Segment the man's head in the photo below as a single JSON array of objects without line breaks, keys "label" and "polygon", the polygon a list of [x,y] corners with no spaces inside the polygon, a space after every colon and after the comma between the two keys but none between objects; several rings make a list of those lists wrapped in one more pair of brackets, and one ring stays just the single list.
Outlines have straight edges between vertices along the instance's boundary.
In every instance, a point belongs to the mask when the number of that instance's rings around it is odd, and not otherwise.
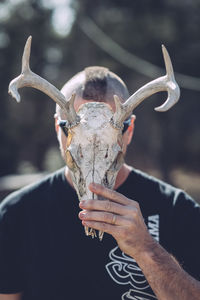
[{"label": "man's head", "polygon": [[[121,78],[107,68],[98,66],[91,66],[93,67],[88,67],[83,70],[75,75],[68,81],[66,83],[61,90],[66,99],[70,98],[72,94],[76,94],[74,105],[76,112],[79,108],[82,104],[89,102],[104,102],[111,106],[112,110],[115,111],[114,95],[117,95],[123,104],[127,100],[129,96],[129,92],[125,84]],[[56,106],[56,124],[56,129],[61,151],[62,156],[65,161],[66,159],[65,152],[66,138],[63,134],[61,130],[59,130],[58,122],[58,118],[62,119],[66,121],[67,117],[65,112],[57,103]],[[124,136],[123,140],[123,151],[125,154],[127,146],[131,141],[132,135],[133,133],[135,116],[131,116],[129,121],[124,127],[126,130],[128,126],[129,129]]]},{"label": "man's head", "polygon": [[[64,85],[61,91],[68,100],[72,94],[76,94],[73,105],[79,118],[78,124],[62,131],[60,126],[64,122],[58,119],[67,120],[67,115],[57,104],[56,111],[56,129],[62,155],[70,171],[71,178],[80,200],[87,198],[94,198],[97,196],[91,192],[88,187],[91,182],[96,182],[110,188],[114,187],[116,176],[123,162],[123,157],[125,153],[127,145],[130,143],[133,131],[133,122],[130,122],[129,129],[122,136],[122,132],[121,128],[116,128],[111,121],[115,110],[114,95],[117,95],[123,103],[130,96],[125,84],[119,77],[105,68],[101,67],[89,67],[76,75]],[[92,229],[91,234],[95,233]]]},{"label": "man's head", "polygon": [[[56,107],[56,129],[62,155],[70,169],[70,162],[75,169],[74,163],[79,163],[80,170],[85,181],[95,181],[100,183],[107,182],[107,186],[113,187],[115,176],[112,178],[112,182],[107,178],[112,161],[112,156],[116,163],[115,168],[117,172],[123,160],[123,154],[125,153],[127,145],[130,143],[133,131],[133,120],[130,124],[129,129],[122,139],[121,132],[110,124],[110,120],[115,110],[114,95],[117,95],[123,103],[130,96],[127,88],[123,81],[115,74],[106,68],[94,66],[96,67],[89,67],[77,74],[65,84],[61,91],[68,100],[72,94],[76,94],[74,102],[74,107],[78,114],[82,115],[82,120],[79,125],[68,130],[68,138],[64,135],[58,124],[59,119],[68,119],[65,113],[58,104]],[[95,155],[96,162],[98,169],[103,166],[101,175],[94,172],[95,164],[93,169],[83,171],[84,166],[88,164],[92,155]],[[75,153],[72,149],[77,147],[81,148],[82,156],[82,161],[78,160]],[[90,157],[85,157],[87,153]],[[102,154],[103,150],[106,154]],[[120,157],[117,158],[120,152]],[[86,124],[86,118],[87,120],[87,127]],[[106,163],[106,157],[108,161]]]}]

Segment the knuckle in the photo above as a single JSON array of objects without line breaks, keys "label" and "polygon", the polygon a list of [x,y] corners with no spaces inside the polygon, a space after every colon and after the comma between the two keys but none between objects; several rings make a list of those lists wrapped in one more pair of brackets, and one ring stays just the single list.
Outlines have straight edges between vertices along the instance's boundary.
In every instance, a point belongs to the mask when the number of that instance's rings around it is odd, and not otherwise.
[{"label": "knuckle", "polygon": [[130,211],[129,217],[130,215],[133,219],[137,219],[139,217],[140,213],[140,208],[135,206],[131,206],[130,208],[129,206],[129,213]]},{"label": "knuckle", "polygon": [[116,222],[116,216],[112,214],[108,213],[107,214],[106,212],[104,221],[110,224],[114,225]]},{"label": "knuckle", "polygon": [[94,200],[89,199],[91,200],[86,200],[84,204],[84,206],[91,207],[92,205],[92,201]]},{"label": "knuckle", "polygon": [[138,217],[138,208],[137,210],[136,208],[132,210],[132,216],[134,219]]},{"label": "knuckle", "polygon": [[128,198],[124,196],[126,198],[127,204],[127,205],[132,206],[133,204],[133,200]]},{"label": "knuckle", "polygon": [[140,207],[138,202],[132,199],[129,199],[127,198],[130,206],[138,208]]},{"label": "knuckle", "polygon": [[113,190],[109,190],[109,197],[114,200],[117,198],[117,192]]},{"label": "knuckle", "polygon": [[103,232],[104,231],[108,230],[107,229],[107,224],[103,222],[101,224]]},{"label": "knuckle", "polygon": [[111,209],[111,202],[108,200],[106,200],[105,203],[105,209],[106,211],[110,211]]},{"label": "knuckle", "polygon": [[139,210],[140,210],[140,206],[138,202],[134,201],[135,207]]},{"label": "knuckle", "polygon": [[103,222],[109,222],[110,220],[110,215],[107,213],[103,213],[103,217],[102,218]]},{"label": "knuckle", "polygon": [[91,199],[92,200],[88,200],[88,208],[92,209],[93,207],[94,209],[95,204],[95,200]]},{"label": "knuckle", "polygon": [[102,193],[104,190],[105,189],[102,185],[98,185],[97,189],[98,187],[98,192]]},{"label": "knuckle", "polygon": [[114,190],[111,190],[111,195],[114,199],[115,198],[117,194],[116,193]]}]

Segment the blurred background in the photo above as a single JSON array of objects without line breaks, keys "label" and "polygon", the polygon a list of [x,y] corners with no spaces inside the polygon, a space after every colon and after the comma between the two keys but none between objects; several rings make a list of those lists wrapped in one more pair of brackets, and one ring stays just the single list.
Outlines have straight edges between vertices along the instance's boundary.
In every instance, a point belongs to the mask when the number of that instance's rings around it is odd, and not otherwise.
[{"label": "blurred background", "polygon": [[177,105],[168,112],[160,113],[154,111],[154,107],[159,106],[166,98],[167,94],[163,92],[155,95],[142,103],[134,112],[137,116],[134,140],[128,150],[127,161],[135,167],[154,175],[184,189],[200,202],[200,77],[199,63],[200,59],[200,0],[194,0],[133,0],[109,0],[105,1],[75,0],[0,0],[0,7],[0,146],[0,195],[1,199],[10,192],[64,165],[61,158],[54,130],[54,117],[55,103],[41,92],[28,88],[21,90],[22,100],[19,105],[7,94],[8,83],[21,72],[21,58],[25,42],[28,36],[32,35],[31,69],[35,72],[49,81],[60,89],[67,80],[84,68],[91,65],[98,65],[107,67],[121,77],[127,84],[131,94],[149,81],[165,73],[161,47],[161,43],[166,46],[170,54],[174,68],[177,81],[181,89],[181,98]]}]

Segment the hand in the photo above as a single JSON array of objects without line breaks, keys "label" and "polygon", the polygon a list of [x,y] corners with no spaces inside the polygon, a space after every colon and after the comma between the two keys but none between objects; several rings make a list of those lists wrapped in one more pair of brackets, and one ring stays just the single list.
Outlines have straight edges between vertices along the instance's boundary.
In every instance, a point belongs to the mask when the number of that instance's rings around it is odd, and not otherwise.
[{"label": "hand", "polygon": [[116,240],[121,250],[127,254],[135,258],[151,248],[155,242],[149,233],[143,219],[139,205],[136,201],[132,200],[117,192],[106,188],[98,184],[91,183],[89,187],[92,192],[105,198],[107,200],[85,200],[80,202],[80,206],[83,210],[79,213],[79,217],[82,221],[83,226],[87,226],[111,234]]}]

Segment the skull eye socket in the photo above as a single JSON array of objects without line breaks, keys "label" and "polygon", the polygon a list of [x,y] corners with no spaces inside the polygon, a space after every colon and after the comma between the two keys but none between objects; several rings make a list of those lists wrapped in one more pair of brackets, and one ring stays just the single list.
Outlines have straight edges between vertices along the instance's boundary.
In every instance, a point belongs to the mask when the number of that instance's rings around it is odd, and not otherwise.
[{"label": "skull eye socket", "polygon": [[63,120],[58,117],[58,124],[62,130],[66,137],[68,137],[68,130],[66,126],[67,121],[65,120]]}]

